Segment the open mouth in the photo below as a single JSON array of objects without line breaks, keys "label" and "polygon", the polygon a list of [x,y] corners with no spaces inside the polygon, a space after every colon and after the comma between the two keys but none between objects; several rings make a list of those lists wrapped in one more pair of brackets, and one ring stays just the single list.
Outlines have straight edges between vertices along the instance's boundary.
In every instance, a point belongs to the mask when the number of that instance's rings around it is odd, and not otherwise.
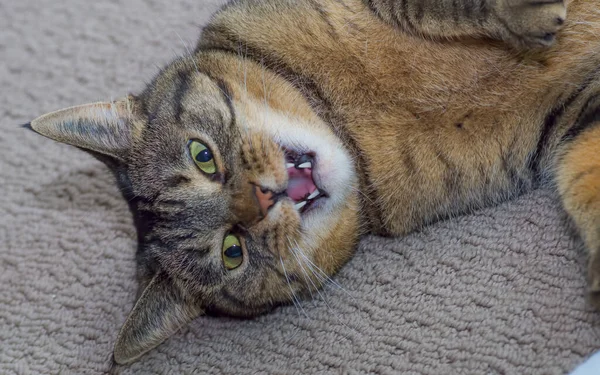
[{"label": "open mouth", "polygon": [[288,184],[286,191],[288,197],[294,201],[294,206],[300,213],[304,213],[318,204],[320,199],[328,197],[327,193],[318,187],[313,178],[313,171],[315,164],[315,154],[311,152],[305,153],[298,153],[285,149],[286,161],[286,167],[288,175]]}]

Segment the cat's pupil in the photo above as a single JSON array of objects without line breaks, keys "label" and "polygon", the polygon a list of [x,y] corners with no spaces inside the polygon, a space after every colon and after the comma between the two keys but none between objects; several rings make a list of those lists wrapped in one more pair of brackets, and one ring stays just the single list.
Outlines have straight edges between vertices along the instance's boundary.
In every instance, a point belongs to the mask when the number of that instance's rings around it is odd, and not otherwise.
[{"label": "cat's pupil", "polygon": [[241,257],[242,255],[242,250],[241,246],[237,245],[233,245],[226,249],[224,253],[226,257],[233,258]]},{"label": "cat's pupil", "polygon": [[204,149],[197,154],[195,159],[199,162],[207,162],[213,159],[213,156],[209,149]]}]

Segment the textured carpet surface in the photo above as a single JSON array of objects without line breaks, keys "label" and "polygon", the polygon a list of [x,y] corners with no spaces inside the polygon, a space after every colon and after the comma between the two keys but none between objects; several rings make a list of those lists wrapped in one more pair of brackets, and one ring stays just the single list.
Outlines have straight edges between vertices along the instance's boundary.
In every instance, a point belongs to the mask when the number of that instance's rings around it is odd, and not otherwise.
[{"label": "textured carpet surface", "polygon": [[[504,205],[440,223],[403,239],[366,238],[356,256],[335,280],[344,288],[329,287],[300,310],[290,306],[252,321],[210,318],[199,319],[132,366],[117,370],[123,374],[257,373],[548,374],[565,374],[600,346],[600,314],[592,312],[585,299],[585,255],[580,242],[574,237],[553,193],[543,188]],[[43,113],[79,103],[119,97],[140,90],[162,64],[194,45],[200,27],[219,3],[187,0],[120,0],[102,1],[0,0],[0,374],[101,374],[109,370],[111,351],[117,333],[133,303],[135,289],[134,270],[135,234],[127,208],[105,167],[76,149],[51,142],[16,126]]]}]

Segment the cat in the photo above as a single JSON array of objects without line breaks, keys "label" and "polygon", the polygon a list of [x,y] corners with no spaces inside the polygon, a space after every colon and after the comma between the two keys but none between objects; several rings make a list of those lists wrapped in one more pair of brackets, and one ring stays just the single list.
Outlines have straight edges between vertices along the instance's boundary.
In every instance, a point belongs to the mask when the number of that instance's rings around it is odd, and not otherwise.
[{"label": "cat", "polygon": [[592,303],[600,301],[600,43],[600,0],[547,1],[517,0],[237,0],[222,7],[203,30],[195,52],[172,62],[140,93],[112,102],[101,102],[61,110],[37,118],[28,125],[37,133],[88,151],[110,167],[132,211],[138,231],[139,297],[115,341],[114,360],[120,365],[134,361],[196,317],[211,313],[248,317],[266,312],[320,286],[350,259],[361,235],[401,236],[441,219],[504,201],[530,189],[543,180],[552,181],[589,250],[589,275]]}]

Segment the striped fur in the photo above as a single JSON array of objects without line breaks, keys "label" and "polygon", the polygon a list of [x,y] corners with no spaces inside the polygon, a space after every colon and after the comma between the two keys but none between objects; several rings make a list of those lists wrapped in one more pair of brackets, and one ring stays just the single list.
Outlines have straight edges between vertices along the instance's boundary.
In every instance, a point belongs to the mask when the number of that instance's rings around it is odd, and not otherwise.
[{"label": "striped fur", "polygon": [[[436,220],[498,203],[534,187],[543,179],[554,181],[591,254],[589,274],[594,296],[600,295],[600,131],[600,39],[600,0],[546,1],[510,0],[242,0],[228,4],[208,23],[193,54],[175,61],[163,70],[141,95],[133,96],[113,114],[110,126],[90,118],[86,110],[68,110],[32,122],[32,128],[46,136],[90,150],[111,165],[137,221],[140,245],[138,255],[142,295],[118,338],[115,357],[120,364],[130,362],[163,340],[179,326],[205,312],[247,316],[259,314],[319,287],[349,259],[360,236],[366,233],[401,236]],[[284,151],[286,142],[316,148],[331,178],[332,193],[326,210],[304,219],[287,203],[278,203],[264,220],[254,220],[259,213],[250,200],[248,186],[257,182],[273,191],[286,186]],[[208,179],[200,175],[184,150],[189,137],[205,138],[215,153],[220,172]],[[245,263],[239,270],[225,271],[220,258],[220,242],[229,230],[244,238]],[[123,142],[102,142],[120,135],[125,135]],[[118,151],[105,146],[118,143]]]}]

